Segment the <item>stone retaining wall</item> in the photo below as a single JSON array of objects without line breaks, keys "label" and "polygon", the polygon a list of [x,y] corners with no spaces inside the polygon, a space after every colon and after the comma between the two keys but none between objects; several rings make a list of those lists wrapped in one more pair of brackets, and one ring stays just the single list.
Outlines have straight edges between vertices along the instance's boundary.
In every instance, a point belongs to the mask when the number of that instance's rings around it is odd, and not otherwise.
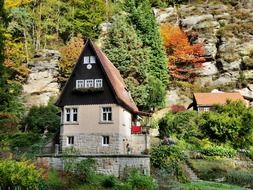
[{"label": "stone retaining wall", "polygon": [[58,155],[52,156],[54,155],[48,155],[38,156],[37,160],[45,165],[45,164],[50,167],[61,170],[64,168],[64,164],[65,160],[76,160],[78,161],[90,158],[95,160],[97,164],[97,172],[100,173],[108,175],[113,175],[117,177],[123,178],[126,174],[131,168],[135,168],[139,169],[142,173],[146,175],[150,175],[150,159],[148,155],[135,155],[131,154],[127,155],[106,155],[100,154],[102,155],[67,155],[69,156]]}]

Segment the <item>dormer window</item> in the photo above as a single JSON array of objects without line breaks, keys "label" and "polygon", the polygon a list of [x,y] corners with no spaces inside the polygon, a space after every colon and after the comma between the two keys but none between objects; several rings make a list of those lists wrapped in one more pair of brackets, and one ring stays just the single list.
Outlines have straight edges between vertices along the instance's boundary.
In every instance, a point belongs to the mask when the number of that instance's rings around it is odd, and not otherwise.
[{"label": "dormer window", "polygon": [[82,63],[87,64],[95,64],[96,63],[96,59],[95,56],[84,56],[84,62]]},{"label": "dormer window", "polygon": [[92,88],[94,86],[93,83],[93,79],[88,79],[86,80],[85,81],[85,88]]},{"label": "dormer window", "polygon": [[103,79],[87,79],[85,80],[76,80],[76,88],[74,89],[90,89],[90,88],[94,89],[98,89],[98,90],[103,88]]},{"label": "dormer window", "polygon": [[85,87],[84,83],[85,85],[84,80],[76,80],[76,88],[84,88]]},{"label": "dormer window", "polygon": [[102,79],[95,79],[95,88],[102,88],[103,84],[102,83]]}]

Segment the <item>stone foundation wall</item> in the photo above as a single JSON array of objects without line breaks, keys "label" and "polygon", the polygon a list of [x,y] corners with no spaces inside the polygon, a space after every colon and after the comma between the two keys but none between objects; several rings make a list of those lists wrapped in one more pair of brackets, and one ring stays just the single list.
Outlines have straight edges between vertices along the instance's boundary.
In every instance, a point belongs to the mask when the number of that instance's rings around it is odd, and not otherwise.
[{"label": "stone foundation wall", "polygon": [[[67,136],[63,136],[61,141],[63,150],[72,146],[80,152],[80,154],[126,154],[128,153],[127,149],[127,145],[128,143],[130,147],[130,151],[129,153],[136,154],[140,154],[146,151],[146,149],[150,149],[149,144],[150,139],[149,135],[145,136],[145,134],[134,134],[129,138],[123,136],[118,134],[103,134],[98,133],[94,134],[82,134],[74,135],[74,145],[68,145],[67,142]],[[109,145],[107,146],[102,145],[102,137],[104,136],[109,136]]]},{"label": "stone foundation wall", "polygon": [[[118,134],[101,134],[98,133],[94,134],[83,134],[73,135],[74,137],[74,145],[68,145],[67,142],[67,136],[63,136],[61,141],[63,150],[72,146],[73,147],[78,150],[81,154],[124,154],[124,137],[123,137]],[[102,137],[105,136],[109,136],[109,145],[102,145]]]},{"label": "stone foundation wall", "polygon": [[62,155],[54,156],[47,155],[43,156],[38,156],[37,161],[47,165],[50,167],[61,170],[64,168],[64,161],[69,159],[78,161],[90,158],[95,160],[97,164],[97,172],[100,173],[108,175],[113,175],[120,178],[124,177],[129,170],[129,169],[134,168],[135,168],[139,169],[142,173],[146,175],[150,175],[150,159],[148,155],[81,155],[75,156],[70,155],[63,157]]}]

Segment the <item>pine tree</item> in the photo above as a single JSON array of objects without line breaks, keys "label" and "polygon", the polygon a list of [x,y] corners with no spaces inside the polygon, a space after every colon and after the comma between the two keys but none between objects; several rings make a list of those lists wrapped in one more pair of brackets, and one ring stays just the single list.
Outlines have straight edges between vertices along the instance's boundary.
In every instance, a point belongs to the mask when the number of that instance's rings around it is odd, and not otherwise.
[{"label": "pine tree", "polygon": [[129,91],[140,109],[148,111],[154,108],[162,105],[164,98],[164,86],[160,80],[150,74],[149,71],[152,70],[152,66],[150,62],[150,56],[151,52],[149,47],[143,47],[143,43],[136,33],[132,25],[127,22],[127,18],[123,15],[114,17],[113,24],[108,36],[105,41],[104,51],[112,62],[119,70],[124,79]]},{"label": "pine tree", "polygon": [[149,72],[150,73],[158,79],[161,80],[166,86],[168,79],[168,73],[166,59],[166,55],[165,51],[163,47],[161,35],[160,34],[158,25],[153,14],[150,2],[147,0],[129,0],[128,2],[127,0],[125,7],[126,11],[130,13],[129,18],[130,18],[130,22],[134,25],[138,35],[141,39],[143,43],[144,47],[148,47],[151,49],[150,58],[151,66]]}]

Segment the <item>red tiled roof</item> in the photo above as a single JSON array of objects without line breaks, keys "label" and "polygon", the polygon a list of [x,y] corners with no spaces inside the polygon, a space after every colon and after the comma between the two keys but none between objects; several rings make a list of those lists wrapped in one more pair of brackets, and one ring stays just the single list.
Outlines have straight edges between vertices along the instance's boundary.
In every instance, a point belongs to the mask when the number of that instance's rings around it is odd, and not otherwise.
[{"label": "red tiled roof", "polygon": [[224,104],[228,101],[226,100],[236,101],[240,100],[246,103],[243,97],[240,93],[236,92],[232,93],[225,93],[221,92],[219,93],[194,93],[194,97],[196,101],[196,104],[200,106],[209,106],[217,104]]},{"label": "red tiled roof", "polygon": [[111,62],[103,52],[91,41],[90,41],[92,46],[94,49],[98,58],[99,59],[104,70],[108,78],[117,99],[120,105],[121,105],[133,113],[140,113],[138,109],[138,108],[129,94],[126,89],[126,86],[124,82],[122,77],[121,77],[120,73],[117,69]]}]

